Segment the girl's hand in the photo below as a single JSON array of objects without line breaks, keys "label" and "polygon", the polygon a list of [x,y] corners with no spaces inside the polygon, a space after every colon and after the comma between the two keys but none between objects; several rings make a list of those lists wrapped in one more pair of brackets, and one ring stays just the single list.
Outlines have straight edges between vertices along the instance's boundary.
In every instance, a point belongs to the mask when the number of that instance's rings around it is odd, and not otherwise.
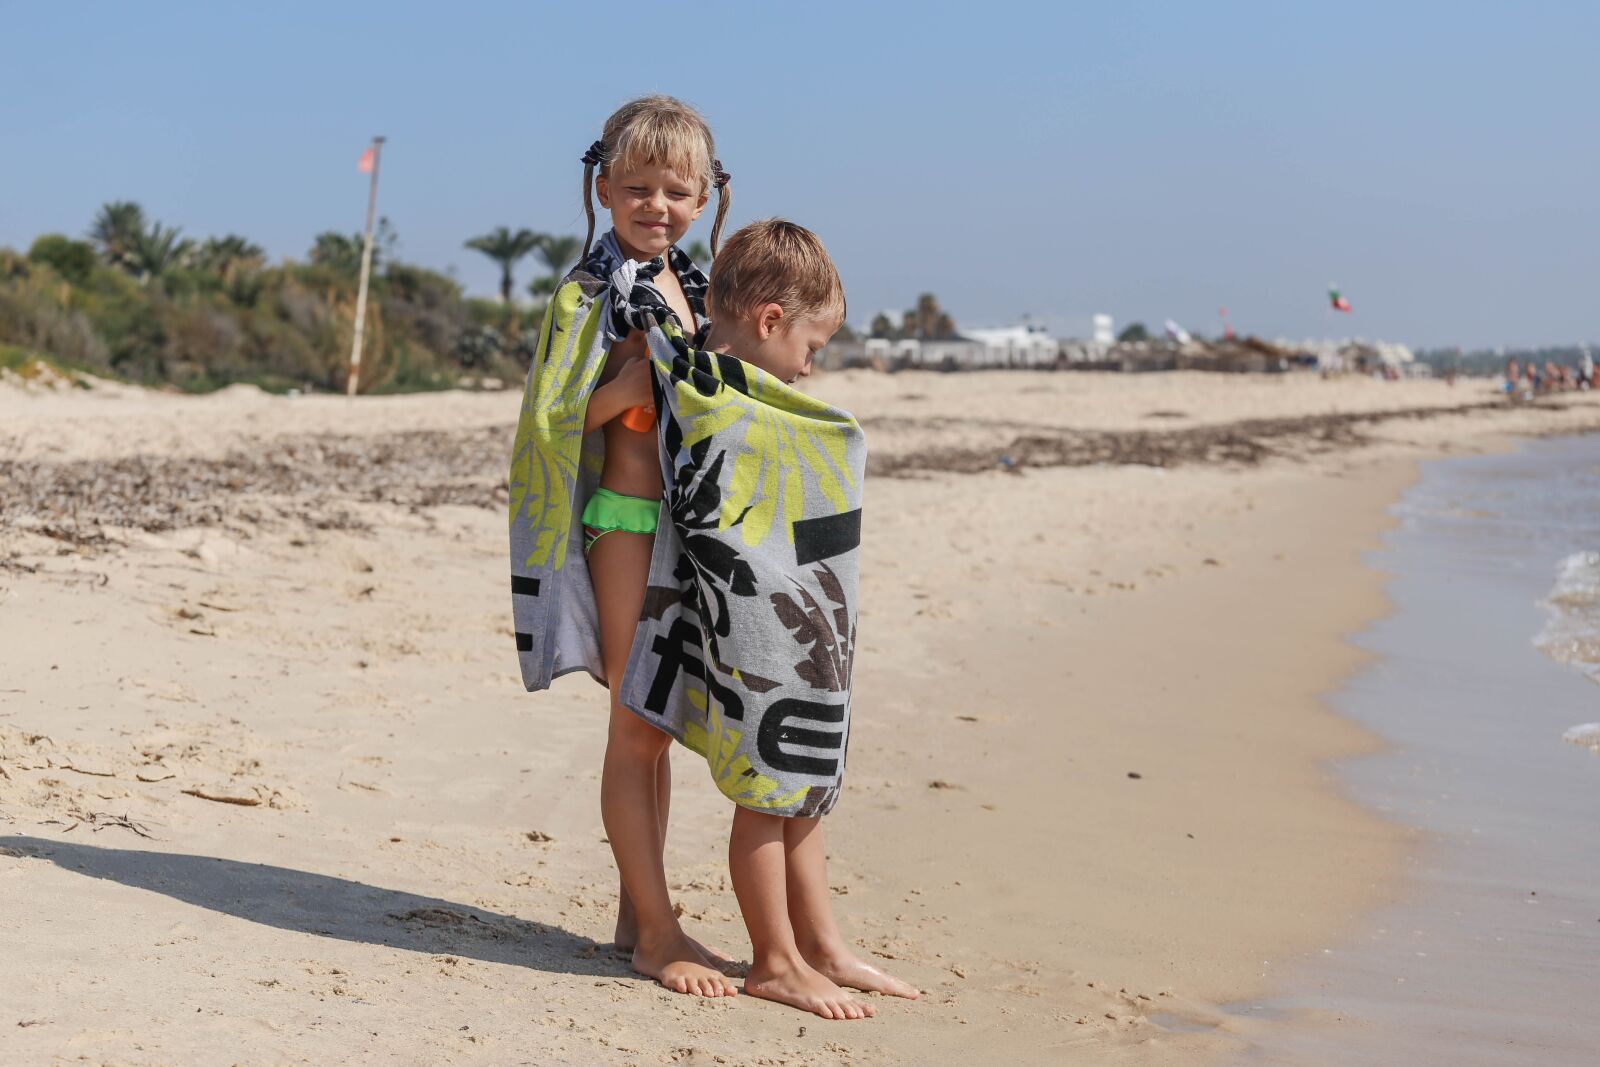
[{"label": "girl's hand", "polygon": [[653,406],[652,378],[649,359],[636,356],[624,365],[610,384],[616,395],[617,401],[623,408],[646,407]]}]

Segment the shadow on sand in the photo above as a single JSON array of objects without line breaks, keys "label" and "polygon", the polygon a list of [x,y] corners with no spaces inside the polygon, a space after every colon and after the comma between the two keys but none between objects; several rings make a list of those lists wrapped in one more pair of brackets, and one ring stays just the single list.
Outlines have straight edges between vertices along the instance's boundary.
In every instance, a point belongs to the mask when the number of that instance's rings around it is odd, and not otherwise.
[{"label": "shadow on sand", "polygon": [[0,856],[32,857],[53,862],[63,869],[165,895],[197,906],[280,929],[431,954],[445,954],[557,973],[614,977],[633,976],[626,962],[611,957],[609,947],[552,925],[530,921],[444,900],[293,869],[195,855],[109,848],[23,836],[0,836]]}]

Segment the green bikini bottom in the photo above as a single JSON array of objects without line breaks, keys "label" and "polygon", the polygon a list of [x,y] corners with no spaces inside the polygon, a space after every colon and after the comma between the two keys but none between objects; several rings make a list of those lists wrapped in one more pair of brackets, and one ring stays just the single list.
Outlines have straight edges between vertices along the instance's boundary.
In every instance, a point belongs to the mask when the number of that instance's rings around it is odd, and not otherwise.
[{"label": "green bikini bottom", "polygon": [[585,531],[584,551],[586,556],[600,537],[608,533],[620,531],[642,534],[652,534],[657,530],[661,505],[660,501],[624,495],[599,487],[587,502],[581,518]]}]

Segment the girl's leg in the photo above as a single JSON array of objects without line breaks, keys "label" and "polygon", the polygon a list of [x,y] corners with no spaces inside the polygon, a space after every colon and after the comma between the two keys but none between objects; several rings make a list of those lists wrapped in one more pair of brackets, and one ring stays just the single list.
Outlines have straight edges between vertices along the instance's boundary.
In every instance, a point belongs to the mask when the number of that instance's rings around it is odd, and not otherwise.
[{"label": "girl's leg", "polygon": [[[664,855],[671,794],[670,743],[662,752],[656,766],[655,776],[661,846]],[[631,952],[637,942],[637,921],[631,899],[627,893],[625,885],[619,885],[618,914],[613,941],[619,949]]]},{"label": "girl's leg", "polygon": [[787,1004],[829,1019],[857,1019],[874,1015],[876,1009],[858,1002],[806,962],[797,945],[790,920],[787,893],[785,830],[786,819],[740,807],[735,812],[729,847],[731,881],[752,942],[753,962],[744,984],[746,993]]},{"label": "girl's leg", "polygon": [[821,821],[817,818],[792,818],[786,820],[784,840],[786,856],[788,911],[798,949],[809,965],[839,985],[916,1000],[920,993],[913,987],[863,960],[852,951],[841,935],[834,916],[828,882]]},{"label": "girl's leg", "polygon": [[619,703],[617,697],[645,595],[653,537],[616,531],[596,540],[588,558],[599,612],[602,657],[611,691],[610,717],[601,788],[602,817],[637,928],[632,966],[676,991],[706,996],[734,995],[733,984],[707,964],[695,945],[684,935],[672,910],[663,868],[659,768],[671,741],[666,734],[643,721]]}]

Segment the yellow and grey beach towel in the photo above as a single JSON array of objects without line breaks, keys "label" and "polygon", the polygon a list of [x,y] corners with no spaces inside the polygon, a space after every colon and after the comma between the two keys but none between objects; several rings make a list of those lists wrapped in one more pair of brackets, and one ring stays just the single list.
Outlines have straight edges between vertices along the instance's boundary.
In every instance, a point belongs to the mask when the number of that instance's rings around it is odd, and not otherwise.
[{"label": "yellow and grey beach towel", "polygon": [[819,816],[833,808],[842,779],[849,731],[851,670],[856,643],[857,562],[866,449],[861,429],[849,413],[816,400],[730,355],[697,351],[682,334],[655,285],[620,267],[607,278],[574,275],[556,291],[530,373],[511,472],[511,556],[514,615],[524,683],[530,691],[545,688],[555,675],[582,668],[601,679],[594,600],[582,554],[578,516],[598,474],[600,442],[581,438],[584,409],[603,360],[606,326],[624,320],[647,331],[658,413],[656,427],[666,498],[652,558],[647,597],[618,699],[631,710],[705,757],[720,791],[740,805],[784,816]]}]

